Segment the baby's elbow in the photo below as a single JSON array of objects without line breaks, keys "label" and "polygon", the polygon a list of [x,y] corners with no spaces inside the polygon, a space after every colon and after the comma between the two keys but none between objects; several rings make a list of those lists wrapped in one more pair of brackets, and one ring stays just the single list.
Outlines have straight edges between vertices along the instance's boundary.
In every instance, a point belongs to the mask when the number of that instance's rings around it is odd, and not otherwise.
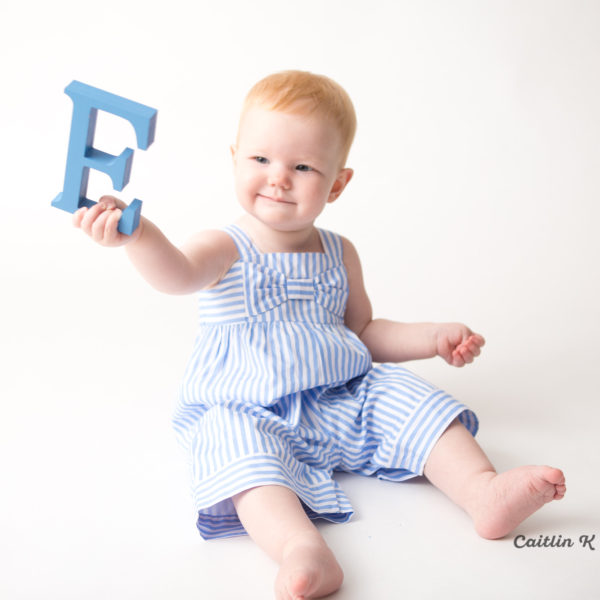
[{"label": "baby's elbow", "polygon": [[345,324],[364,344],[364,338],[366,334],[370,324],[372,323],[372,318],[361,320],[346,320]]}]

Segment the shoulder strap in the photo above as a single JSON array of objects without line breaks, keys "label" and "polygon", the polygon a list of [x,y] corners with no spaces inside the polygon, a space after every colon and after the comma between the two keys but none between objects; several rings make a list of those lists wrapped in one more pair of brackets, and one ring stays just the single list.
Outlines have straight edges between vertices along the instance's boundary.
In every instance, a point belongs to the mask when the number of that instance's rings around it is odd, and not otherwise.
[{"label": "shoulder strap", "polygon": [[336,264],[343,263],[343,249],[341,236],[328,230],[318,229],[325,252]]},{"label": "shoulder strap", "polygon": [[246,259],[255,258],[258,254],[257,250],[248,235],[237,225],[231,224],[224,228],[224,231],[231,236],[237,248],[242,260]]}]

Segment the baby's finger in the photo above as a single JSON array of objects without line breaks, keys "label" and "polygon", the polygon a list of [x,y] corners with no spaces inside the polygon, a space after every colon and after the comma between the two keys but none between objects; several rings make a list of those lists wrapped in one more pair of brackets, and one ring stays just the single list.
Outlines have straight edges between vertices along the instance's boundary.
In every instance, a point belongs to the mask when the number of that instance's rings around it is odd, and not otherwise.
[{"label": "baby's finger", "polygon": [[118,224],[122,214],[121,210],[117,208],[113,210],[107,210],[107,217],[105,226],[104,231],[104,239],[105,243],[110,244],[114,244],[118,242],[122,234],[118,230]]},{"label": "baby's finger", "polygon": [[93,206],[87,209],[84,213],[80,226],[82,230],[86,233],[91,236],[92,234],[92,227],[98,215],[102,214],[104,207],[99,204],[94,204]]},{"label": "baby's finger", "polygon": [[81,226],[81,223],[85,214],[87,211],[87,207],[83,207],[79,209],[73,214],[72,221],[73,225],[78,228],[82,227]]},{"label": "baby's finger", "polygon": [[103,208],[100,213],[94,221],[91,227],[91,236],[93,240],[99,243],[104,243],[106,235],[106,225],[108,220],[112,213],[112,211],[105,208]]},{"label": "baby's finger", "polygon": [[476,334],[474,334],[470,336],[468,341],[473,341],[477,346],[481,347],[485,345],[485,340],[482,335]]},{"label": "baby's finger", "polygon": [[469,364],[473,362],[474,359],[474,355],[472,351],[467,347],[462,347],[458,349],[458,350],[465,363]]},{"label": "baby's finger", "polygon": [[467,340],[467,341],[465,346],[473,356],[479,356],[481,352],[480,347],[474,340],[471,339]]},{"label": "baby's finger", "polygon": [[453,351],[451,364],[456,367],[462,367],[465,365],[465,361],[459,349],[458,348]]}]

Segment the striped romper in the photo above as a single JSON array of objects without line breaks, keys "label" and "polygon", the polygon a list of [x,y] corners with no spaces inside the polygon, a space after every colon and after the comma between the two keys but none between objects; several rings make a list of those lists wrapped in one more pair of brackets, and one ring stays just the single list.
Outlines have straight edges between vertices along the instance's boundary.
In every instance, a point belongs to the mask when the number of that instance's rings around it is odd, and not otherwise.
[{"label": "striped romper", "polygon": [[478,427],[475,414],[446,393],[395,363],[373,365],[367,347],[343,324],[348,288],[339,235],[319,229],[325,253],[260,253],[243,230],[233,224],[225,229],[238,247],[240,257],[216,286],[199,294],[200,326],[173,420],[174,430],[188,457],[199,532],[206,539],[245,534],[231,499],[234,495],[252,487],[276,484],[292,489],[300,499],[309,517],[345,523],[352,515],[352,505],[331,474],[337,470],[399,481],[421,475],[433,445],[456,416],[474,436]]}]

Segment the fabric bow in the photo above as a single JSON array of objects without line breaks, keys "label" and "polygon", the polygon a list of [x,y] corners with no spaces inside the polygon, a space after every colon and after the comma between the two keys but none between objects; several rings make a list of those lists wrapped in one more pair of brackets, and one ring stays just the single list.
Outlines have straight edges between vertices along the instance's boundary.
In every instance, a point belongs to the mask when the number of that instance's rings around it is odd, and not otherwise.
[{"label": "fabric bow", "polygon": [[246,263],[247,273],[246,281],[247,287],[246,294],[248,311],[252,316],[269,311],[289,300],[302,300],[315,301],[336,315],[343,318],[347,296],[347,277],[345,269],[342,264],[322,272],[311,278],[304,279],[287,277],[284,273],[263,265],[255,263]]}]

